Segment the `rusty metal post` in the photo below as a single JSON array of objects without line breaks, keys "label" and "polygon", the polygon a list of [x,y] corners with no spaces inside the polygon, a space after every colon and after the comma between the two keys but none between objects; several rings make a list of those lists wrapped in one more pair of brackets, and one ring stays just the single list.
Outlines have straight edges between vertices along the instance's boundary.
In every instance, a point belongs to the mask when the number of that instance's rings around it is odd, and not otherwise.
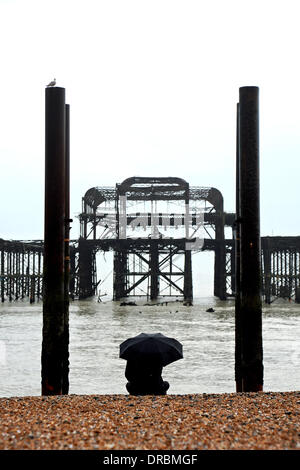
[{"label": "rusty metal post", "polygon": [[64,346],[64,323],[65,307],[64,284],[64,255],[65,221],[65,89],[58,87],[50,87],[45,90],[46,107],[45,112],[45,213],[44,236],[44,284],[43,307],[43,331],[42,354],[42,395],[57,395],[62,394]]},{"label": "rusty metal post", "polygon": [[150,296],[151,300],[155,300],[158,298],[159,292],[159,252],[157,240],[151,240],[150,245],[150,261],[149,265],[150,269],[150,279],[151,277],[150,286]]},{"label": "rusty metal post", "polygon": [[224,234],[224,223],[223,200],[221,206],[216,212],[215,233],[216,242],[217,241],[215,249],[214,279],[214,296],[218,296],[220,300],[226,300],[226,256]]},{"label": "rusty metal post", "polygon": [[1,302],[4,302],[5,300],[5,264],[5,260],[4,247],[2,247],[1,252]]},{"label": "rusty metal post", "polygon": [[300,288],[298,287],[296,288],[295,297],[295,303],[298,303],[299,305],[300,301]]},{"label": "rusty metal post", "polygon": [[241,369],[241,343],[240,345],[241,333],[240,308],[240,167],[239,144],[239,102],[237,105],[236,152],[236,210],[235,233],[235,370],[236,392],[242,392]]},{"label": "rusty metal post", "polygon": [[261,284],[261,258],[260,233],[259,173],[259,87],[242,87],[239,91],[239,144],[240,166],[240,204],[241,226],[241,272],[240,323],[241,371],[241,383],[243,392],[252,392],[261,391],[263,387],[263,362]]},{"label": "rusty metal post", "polygon": [[120,244],[114,253],[114,282],[113,291],[114,289],[113,298],[115,300],[119,300],[127,296],[126,290],[127,286],[127,270],[128,252],[125,247]]},{"label": "rusty metal post", "polygon": [[184,258],[184,297],[185,305],[192,305],[193,299],[193,294],[192,273],[192,254],[191,250],[189,250],[185,249]]},{"label": "rusty metal post", "polygon": [[192,217],[190,213],[190,188],[188,183],[186,184],[185,199],[185,217],[184,221],[185,225],[185,239],[184,262],[184,285],[183,289],[184,293],[184,305],[192,305],[193,297],[192,269],[192,252],[187,242],[189,238],[189,230],[190,224],[192,220]]},{"label": "rusty metal post", "polygon": [[39,251],[38,256],[38,277],[37,294],[38,300],[40,300],[41,281],[41,277],[40,279],[41,273],[41,254]]},{"label": "rusty metal post", "polygon": [[69,104],[66,104],[65,111],[65,121],[66,125],[65,136],[65,241],[65,254],[64,277],[64,294],[65,300],[64,323],[63,359],[63,376],[62,393],[66,395],[69,391],[69,294],[70,272],[70,248],[69,244],[70,222],[72,221],[70,218],[70,108]]},{"label": "rusty metal post", "polygon": [[268,304],[272,303],[271,302],[271,274],[272,276],[271,269],[271,258],[270,239],[271,238],[267,237],[263,240],[262,250],[263,254],[264,272],[264,290],[265,302]]},{"label": "rusty metal post", "polygon": [[74,300],[76,292],[75,291],[77,286],[76,285],[76,251],[74,247],[71,247],[70,252],[70,273],[69,290],[71,299]]},{"label": "rusty metal post", "polygon": [[23,250],[22,255],[21,270],[21,274],[22,278],[21,285],[22,293],[21,298],[23,299],[25,296],[25,282],[24,284],[25,278],[25,253]]},{"label": "rusty metal post", "polygon": [[12,299],[12,253],[10,250],[8,253],[8,269],[7,274],[8,272],[9,285],[8,283],[9,287],[8,292],[9,296],[9,300],[11,303]]},{"label": "rusty metal post", "polygon": [[85,299],[91,296],[95,295],[95,287],[93,281],[93,261],[94,257],[93,248],[89,241],[79,237],[79,242],[78,246],[79,250],[79,267],[78,271],[79,275],[79,300]]}]

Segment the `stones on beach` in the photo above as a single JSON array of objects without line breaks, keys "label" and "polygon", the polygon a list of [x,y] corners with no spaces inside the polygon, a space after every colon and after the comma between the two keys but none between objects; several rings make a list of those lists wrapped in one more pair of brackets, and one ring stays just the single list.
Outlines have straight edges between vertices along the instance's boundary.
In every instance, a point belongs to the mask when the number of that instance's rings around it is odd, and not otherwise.
[{"label": "stones on beach", "polygon": [[300,449],[299,392],[261,393],[221,394],[199,394],[133,397],[125,395],[116,395],[80,396],[74,395],[55,397],[29,397],[0,399],[0,449],[77,449],[141,449],[145,450],[160,449],[249,449],[253,450],[266,449]]}]

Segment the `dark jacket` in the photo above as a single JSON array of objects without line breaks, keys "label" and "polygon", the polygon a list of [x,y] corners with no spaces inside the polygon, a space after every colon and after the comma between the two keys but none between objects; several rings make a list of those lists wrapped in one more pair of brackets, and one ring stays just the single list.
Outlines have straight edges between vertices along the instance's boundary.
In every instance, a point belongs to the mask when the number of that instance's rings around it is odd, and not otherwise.
[{"label": "dark jacket", "polygon": [[162,375],[162,365],[154,361],[142,361],[128,360],[125,371],[125,376],[130,383],[134,386],[142,390],[145,389],[154,390],[161,387],[163,383]]}]

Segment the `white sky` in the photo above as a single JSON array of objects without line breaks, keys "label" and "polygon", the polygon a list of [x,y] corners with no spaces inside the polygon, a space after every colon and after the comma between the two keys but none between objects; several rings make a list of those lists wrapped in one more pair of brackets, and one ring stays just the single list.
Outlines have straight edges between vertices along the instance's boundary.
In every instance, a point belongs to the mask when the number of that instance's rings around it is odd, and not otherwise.
[{"label": "white sky", "polygon": [[[251,85],[260,87],[261,191],[261,235],[299,235],[300,219],[299,202],[300,146],[299,117],[300,101],[299,22],[298,1],[254,0],[197,0],[135,0],[58,0],[0,0],[1,85],[0,90],[0,147],[1,163],[0,238],[30,239],[43,238],[44,171],[44,87],[55,76],[58,85],[66,88],[67,101],[71,108],[71,209],[73,217],[81,211],[81,198],[91,186],[112,185],[131,176],[181,176],[193,185],[217,187],[223,193],[226,211],[235,211],[235,155],[236,107],[240,86]],[[77,218],[73,225],[71,237],[76,238],[79,232]]]}]

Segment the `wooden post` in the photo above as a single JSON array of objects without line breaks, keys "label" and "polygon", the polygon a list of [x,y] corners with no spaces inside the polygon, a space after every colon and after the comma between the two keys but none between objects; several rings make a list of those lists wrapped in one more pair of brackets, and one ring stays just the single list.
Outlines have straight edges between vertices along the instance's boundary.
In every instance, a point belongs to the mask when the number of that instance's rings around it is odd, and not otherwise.
[{"label": "wooden post", "polygon": [[66,114],[65,155],[65,241],[65,255],[64,278],[64,294],[65,300],[64,323],[63,359],[63,376],[62,393],[66,395],[69,391],[69,294],[70,272],[70,248],[69,244],[70,240],[70,222],[72,221],[70,218],[70,107],[67,103],[65,110]]},{"label": "wooden post", "polygon": [[158,298],[159,290],[159,252],[158,245],[156,240],[151,240],[150,245],[150,275],[151,279],[150,284],[150,296],[151,300],[155,300]]},{"label": "wooden post", "polygon": [[184,297],[185,305],[192,305],[193,301],[193,294],[192,273],[192,253],[190,249],[189,250],[185,249],[184,258]]},{"label": "wooden post", "polygon": [[239,144],[240,166],[240,197],[241,231],[241,299],[240,305],[241,327],[241,379],[243,392],[252,392],[261,391],[263,387],[263,363],[261,285],[261,263],[259,185],[259,89],[255,87],[241,87],[239,97]]},{"label": "wooden post", "polygon": [[90,246],[89,241],[82,238],[80,238],[79,241],[79,300],[85,299],[96,294],[95,293],[93,282],[93,248]]},{"label": "wooden post", "polygon": [[40,295],[41,283],[40,279],[41,273],[41,253],[39,250],[38,257],[38,277],[37,294],[38,300],[40,300]]},{"label": "wooden post", "polygon": [[193,297],[192,267],[192,256],[191,245],[188,245],[189,235],[189,229],[191,220],[190,207],[189,208],[190,200],[190,191],[189,184],[187,184],[185,194],[185,217],[184,221],[185,225],[185,238],[184,261],[184,289],[183,287],[184,295],[184,305],[192,305]]},{"label": "wooden post", "polygon": [[64,332],[65,300],[64,287],[65,209],[65,89],[58,87],[50,87],[46,89],[45,132],[45,214],[44,237],[44,284],[43,307],[43,331],[42,354],[42,395],[57,395],[62,394],[63,374],[64,342],[65,337]]},{"label": "wooden post", "polygon": [[240,167],[239,144],[239,104],[237,104],[237,117],[236,140],[236,210],[235,233],[235,371],[236,391],[241,393],[242,389],[241,364],[241,325],[240,302]]},{"label": "wooden post", "polygon": [[114,288],[113,299],[115,300],[119,300],[127,296],[126,289],[127,261],[128,257],[128,253],[125,247],[120,246],[115,250],[114,255],[114,285],[113,290]]},{"label": "wooden post", "polygon": [[5,263],[4,246],[3,246],[1,250],[1,302],[4,302],[5,300]]},{"label": "wooden post", "polygon": [[269,237],[264,239],[263,250],[264,274],[264,288],[265,302],[268,304],[272,303],[271,302],[271,256],[270,241]]},{"label": "wooden post", "polygon": [[218,242],[215,249],[214,279],[214,296],[218,296],[220,300],[226,300],[226,256],[224,236],[224,221],[223,202],[223,198],[216,211],[215,233],[215,237]]}]

